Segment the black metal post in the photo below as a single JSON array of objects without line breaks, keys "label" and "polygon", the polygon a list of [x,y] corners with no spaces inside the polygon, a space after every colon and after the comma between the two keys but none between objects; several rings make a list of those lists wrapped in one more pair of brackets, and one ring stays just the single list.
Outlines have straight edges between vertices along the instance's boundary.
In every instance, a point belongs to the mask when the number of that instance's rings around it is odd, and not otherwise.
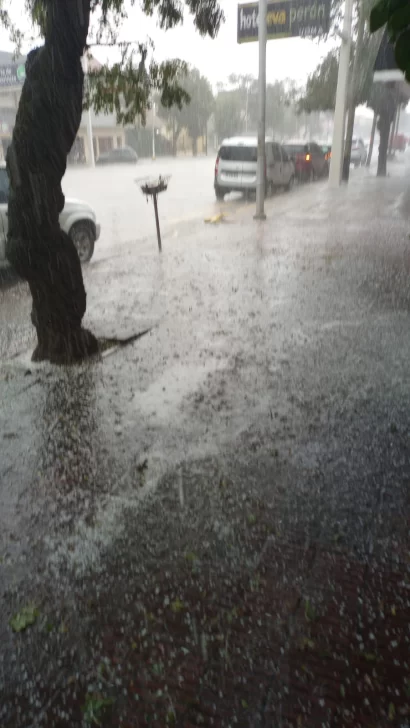
[{"label": "black metal post", "polygon": [[162,252],[162,246],[160,230],[158,213],[157,196],[157,192],[153,192],[153,199],[154,205],[155,215],[157,234],[159,252]]}]

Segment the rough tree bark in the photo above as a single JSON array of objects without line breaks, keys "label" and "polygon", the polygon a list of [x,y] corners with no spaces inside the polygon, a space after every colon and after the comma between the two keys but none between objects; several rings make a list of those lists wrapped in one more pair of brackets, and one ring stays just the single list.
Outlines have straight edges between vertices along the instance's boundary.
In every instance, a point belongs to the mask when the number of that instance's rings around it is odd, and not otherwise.
[{"label": "rough tree bark", "polygon": [[81,122],[84,78],[81,62],[86,43],[90,16],[90,0],[47,0],[47,22],[44,45],[30,52],[26,64],[26,78],[23,88],[11,144],[7,157],[7,167],[10,180],[9,217],[9,230],[6,248],[7,257],[21,277],[28,281],[33,301],[32,321],[37,331],[38,343],[33,355],[34,361],[48,360],[54,363],[67,364],[79,361],[98,352],[98,343],[94,336],[80,325],[86,309],[86,296],[79,259],[74,244],[60,228],[59,217],[65,202],[61,184],[66,168],[67,156],[75,140]]}]

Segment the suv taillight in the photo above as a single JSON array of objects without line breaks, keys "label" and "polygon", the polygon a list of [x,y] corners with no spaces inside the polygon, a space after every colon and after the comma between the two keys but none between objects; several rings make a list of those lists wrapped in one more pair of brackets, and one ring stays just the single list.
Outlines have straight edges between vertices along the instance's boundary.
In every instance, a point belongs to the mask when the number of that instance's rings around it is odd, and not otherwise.
[{"label": "suv taillight", "polygon": [[215,167],[215,176],[216,178],[218,174],[219,162],[219,155],[216,160]]}]

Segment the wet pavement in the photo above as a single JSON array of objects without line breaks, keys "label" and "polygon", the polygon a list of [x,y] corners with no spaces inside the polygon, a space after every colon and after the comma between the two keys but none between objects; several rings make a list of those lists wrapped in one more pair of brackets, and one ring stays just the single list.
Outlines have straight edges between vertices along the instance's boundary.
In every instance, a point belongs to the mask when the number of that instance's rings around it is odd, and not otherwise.
[{"label": "wet pavement", "polygon": [[[391,166],[391,178],[379,181],[361,169],[346,189],[332,191],[323,183],[278,195],[267,203],[268,221],[256,224],[249,206],[227,201],[225,223],[205,225],[202,217],[169,225],[160,257],[153,236],[134,242],[123,239],[117,255],[110,249],[85,268],[88,302],[87,323],[102,336],[151,330],[134,344],[117,349],[100,362],[69,371],[30,364],[25,355],[13,360],[9,356],[29,344],[24,287],[2,289],[3,302],[10,299],[9,346],[0,369],[1,490],[0,567],[0,726],[26,726],[121,725],[132,726],[408,726],[410,711],[409,619],[410,615],[409,449],[409,190],[406,156]],[[9,623],[16,615],[32,624],[15,633]]]}]

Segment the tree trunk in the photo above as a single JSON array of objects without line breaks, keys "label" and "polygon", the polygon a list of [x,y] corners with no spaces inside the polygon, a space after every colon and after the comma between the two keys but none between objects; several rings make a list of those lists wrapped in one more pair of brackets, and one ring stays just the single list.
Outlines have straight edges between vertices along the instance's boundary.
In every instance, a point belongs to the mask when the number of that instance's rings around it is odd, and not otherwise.
[{"label": "tree trunk", "polygon": [[172,122],[172,153],[175,158],[177,155],[177,141],[176,126],[176,122],[175,117],[173,117]]},{"label": "tree trunk", "polygon": [[393,147],[393,143],[395,130],[397,113],[398,113],[398,109],[396,109],[393,119],[391,123],[390,134],[389,138],[388,151],[388,155],[390,156],[392,155]]},{"label": "tree trunk", "polygon": [[7,156],[7,168],[10,181],[10,192],[8,212],[9,228],[5,254],[20,276],[28,282],[33,300],[32,321],[37,331],[38,343],[33,355],[33,361],[49,360],[54,363],[67,364],[79,361],[98,352],[98,343],[93,335],[80,326],[86,309],[86,296],[78,254],[70,238],[60,229],[59,216],[66,202],[60,185],[66,169],[67,156],[76,138],[81,121],[84,77],[81,61],[87,38],[90,14],[90,0],[49,0],[47,8],[47,25],[44,45],[30,52],[26,64],[26,79],[23,87],[11,144]]},{"label": "tree trunk", "polygon": [[195,135],[192,139],[192,148],[193,156],[196,157],[197,155],[197,139],[198,139]]},{"label": "tree trunk", "polygon": [[377,176],[386,176],[387,172],[387,157],[391,119],[391,115],[385,109],[380,115],[379,122],[380,141],[378,161]]},{"label": "tree trunk", "polygon": [[374,143],[375,134],[377,122],[377,115],[375,111],[374,114],[372,125],[371,134],[366,164],[367,167],[370,167],[371,162]]}]

